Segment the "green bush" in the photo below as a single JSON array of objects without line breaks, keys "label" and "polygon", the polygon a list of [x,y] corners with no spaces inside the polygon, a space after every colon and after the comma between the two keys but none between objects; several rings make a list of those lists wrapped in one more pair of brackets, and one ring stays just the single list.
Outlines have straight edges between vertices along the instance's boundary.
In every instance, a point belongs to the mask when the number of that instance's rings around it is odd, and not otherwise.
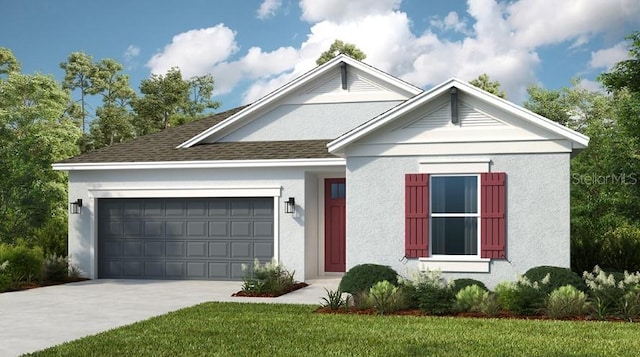
[{"label": "green bush", "polygon": [[253,269],[249,269],[246,265],[243,265],[243,280],[242,291],[252,293],[266,293],[277,294],[292,289],[295,284],[294,273],[290,273],[281,265],[274,261],[266,263],[262,266],[257,258],[253,265]]},{"label": "green bush", "polygon": [[38,247],[30,248],[24,245],[14,245],[0,244],[0,261],[9,261],[8,265],[5,271],[10,276],[14,283],[23,282],[31,282],[35,280],[40,280],[41,278],[43,259],[44,261],[42,249]]},{"label": "green bush", "polygon": [[544,287],[548,281],[548,277],[540,281],[532,282],[527,278],[523,276],[515,282],[501,282],[496,286],[495,291],[499,303],[502,308],[520,315],[532,315],[539,314],[542,310],[544,306],[546,296]]},{"label": "green bush", "polygon": [[368,292],[371,287],[378,282],[386,280],[395,286],[398,284],[398,274],[391,268],[392,267],[374,264],[363,264],[355,266],[345,273],[339,285],[339,290],[350,293],[355,297],[361,292]]},{"label": "green bush", "polygon": [[8,261],[3,261],[5,262],[0,263],[0,293],[6,291],[12,287],[13,286],[13,282],[7,270],[9,263]]},{"label": "green bush", "polygon": [[456,300],[454,306],[454,310],[460,312],[477,312],[481,311],[481,307],[484,301],[484,300],[488,298],[489,292],[485,289],[479,286],[474,284],[475,285],[470,285],[463,288],[454,296]]},{"label": "green bush", "polygon": [[372,286],[369,292],[369,297],[377,313],[382,314],[398,311],[404,307],[404,299],[402,291],[399,287],[395,286],[387,280],[380,281]]},{"label": "green bush", "polygon": [[53,254],[46,257],[43,262],[42,267],[42,279],[46,281],[52,281],[61,282],[66,280],[69,276],[69,266],[70,264],[68,258],[63,256],[59,256],[55,254]]},{"label": "green bush", "polygon": [[457,293],[466,287],[469,286],[475,285],[479,287],[485,291],[488,291],[484,283],[478,280],[467,278],[462,278],[460,279],[456,279],[453,281],[453,285],[454,293],[458,294]]},{"label": "green bush", "polygon": [[453,291],[453,282],[448,282],[442,275],[440,271],[427,271],[420,274],[415,284],[419,307],[423,311],[427,314],[434,315],[444,315],[452,312],[455,301],[455,295]]},{"label": "green bush", "polygon": [[547,295],[558,288],[567,285],[571,285],[581,291],[586,292],[587,288],[583,279],[569,268],[550,266],[538,266],[528,270],[524,275],[532,283],[538,282],[540,284],[549,274],[548,283],[540,286],[540,288],[545,295]]},{"label": "green bush", "polygon": [[588,305],[586,294],[572,285],[566,285],[561,287],[560,287],[551,292],[547,301],[547,313],[550,318],[563,318],[583,315],[587,310]]},{"label": "green bush", "polygon": [[329,309],[333,311],[337,310],[341,308],[348,308],[349,299],[348,295],[346,299],[342,297],[343,293],[339,290],[335,291],[329,290],[325,288],[326,294],[327,292],[327,297],[322,298],[323,302],[321,306]]},{"label": "green bush", "polygon": [[586,284],[589,289],[589,294],[593,308],[592,312],[595,317],[601,319],[611,315],[623,317],[627,319],[632,319],[640,315],[640,272],[630,273],[625,271],[622,275],[614,273],[608,273],[604,271],[599,267],[595,266],[592,272],[584,272],[583,276]]}]

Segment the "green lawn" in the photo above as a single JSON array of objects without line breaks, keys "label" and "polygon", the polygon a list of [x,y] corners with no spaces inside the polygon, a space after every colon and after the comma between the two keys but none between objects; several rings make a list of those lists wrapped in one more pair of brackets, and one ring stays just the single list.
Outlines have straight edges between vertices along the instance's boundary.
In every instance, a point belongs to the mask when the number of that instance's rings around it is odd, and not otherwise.
[{"label": "green lawn", "polygon": [[339,315],[319,314],[313,312],[316,307],[307,305],[246,304],[236,303],[206,303],[155,318],[54,347],[31,355],[36,356],[349,356],[605,356],[637,356],[640,350],[640,324],[608,322],[582,322],[422,317]]}]

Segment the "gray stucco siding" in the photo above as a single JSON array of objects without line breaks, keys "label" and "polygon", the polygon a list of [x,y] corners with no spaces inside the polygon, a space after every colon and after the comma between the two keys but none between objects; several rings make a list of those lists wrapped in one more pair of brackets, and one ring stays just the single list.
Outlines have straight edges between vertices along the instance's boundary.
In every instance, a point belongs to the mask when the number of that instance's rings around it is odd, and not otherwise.
[{"label": "gray stucco siding", "polygon": [[[494,286],[501,281],[515,279],[531,267],[542,265],[569,266],[569,198],[569,153],[554,154],[514,154],[490,155],[492,172],[505,172],[507,176],[507,243],[507,260],[491,260],[489,273],[444,273],[449,278],[469,277],[483,281],[489,286]],[[410,276],[418,271],[418,259],[404,260],[404,174],[420,172],[420,156],[415,156],[401,157],[348,157],[347,162],[347,269],[358,264],[375,263],[391,266],[402,275]]]}]

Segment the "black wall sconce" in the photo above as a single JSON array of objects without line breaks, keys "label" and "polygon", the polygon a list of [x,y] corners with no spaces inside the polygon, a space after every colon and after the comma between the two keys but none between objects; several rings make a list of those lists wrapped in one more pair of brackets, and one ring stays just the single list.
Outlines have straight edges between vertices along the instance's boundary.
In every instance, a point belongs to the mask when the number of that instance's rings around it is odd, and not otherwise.
[{"label": "black wall sconce", "polygon": [[82,199],[77,199],[76,201],[72,202],[70,202],[70,213],[73,214],[81,214],[83,203]]},{"label": "black wall sconce", "polygon": [[285,206],[285,213],[287,213],[291,214],[295,213],[295,201],[294,197],[289,197],[288,201],[286,201],[284,202]]}]

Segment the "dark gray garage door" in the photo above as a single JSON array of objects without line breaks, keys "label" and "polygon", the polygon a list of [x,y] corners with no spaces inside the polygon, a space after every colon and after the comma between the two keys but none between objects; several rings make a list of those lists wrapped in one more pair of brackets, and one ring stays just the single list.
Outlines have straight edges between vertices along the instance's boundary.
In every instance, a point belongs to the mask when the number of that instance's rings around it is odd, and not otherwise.
[{"label": "dark gray garage door", "polygon": [[102,278],[187,279],[237,280],[242,278],[242,264],[251,264],[256,257],[264,262],[270,260],[273,255],[273,198],[172,198],[168,199],[99,199],[98,204],[98,276]]}]

